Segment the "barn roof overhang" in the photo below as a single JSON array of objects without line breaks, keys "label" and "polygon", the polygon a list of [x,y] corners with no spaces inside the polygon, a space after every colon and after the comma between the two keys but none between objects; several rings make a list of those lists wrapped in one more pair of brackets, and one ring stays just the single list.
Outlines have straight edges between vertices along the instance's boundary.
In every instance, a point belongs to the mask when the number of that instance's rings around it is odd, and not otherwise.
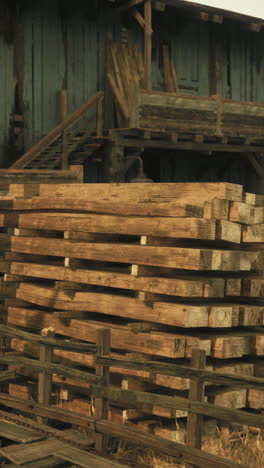
[{"label": "barn roof overhang", "polygon": [[[205,5],[194,2],[182,0],[152,0],[153,7],[161,11],[162,11],[167,7],[174,7],[183,11],[189,14],[191,13],[200,15],[201,19],[206,21],[211,20],[217,23],[221,23],[225,20],[230,20],[249,25],[250,29],[253,31],[259,32],[264,26],[264,20],[258,17],[250,16],[240,13],[215,7]],[[138,6],[142,3],[144,3],[144,0],[108,0],[120,9],[125,11],[127,9],[131,7]]]}]

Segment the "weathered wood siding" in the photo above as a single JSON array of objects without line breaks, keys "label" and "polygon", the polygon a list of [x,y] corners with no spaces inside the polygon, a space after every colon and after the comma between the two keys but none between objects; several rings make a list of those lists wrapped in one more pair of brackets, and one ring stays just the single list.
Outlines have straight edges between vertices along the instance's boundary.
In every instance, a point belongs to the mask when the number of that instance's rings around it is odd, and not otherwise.
[{"label": "weathered wood siding", "polygon": [[[0,116],[0,165],[8,164],[7,158],[11,132],[15,99],[15,81],[18,81],[21,105],[24,109],[25,125],[25,146],[26,150],[58,123],[58,93],[61,88],[67,88],[68,94],[69,112],[73,111],[99,89],[103,89],[105,76],[105,55],[107,31],[112,31],[114,39],[122,37],[122,22],[111,11],[106,0],[75,0],[74,5],[71,0],[60,1],[26,0],[21,3],[19,30],[15,43],[8,44],[0,33],[0,57],[2,65],[0,72],[1,111]],[[209,22],[196,21],[187,17],[181,18],[177,9],[168,9],[165,13],[153,12],[153,83],[155,89],[164,89],[162,45],[168,44],[175,64],[181,93],[202,96],[210,96],[210,79],[212,35],[215,25]],[[222,67],[223,95],[227,98],[241,100],[254,100],[264,103],[264,61],[263,57],[264,41],[264,32],[254,33],[237,24],[229,24],[216,25],[221,33],[223,58]],[[133,18],[125,17],[124,25],[131,31],[134,38],[139,44],[143,44],[143,31]]]},{"label": "weathered wood siding", "polygon": [[264,47],[264,31],[257,33],[247,30],[239,24],[225,26],[225,33],[223,36],[223,49],[224,53],[223,66],[223,85],[224,97],[235,100],[250,101],[264,102],[264,89],[263,85],[264,75],[264,57],[263,53]]},{"label": "weathered wood siding", "polygon": [[7,155],[10,149],[10,125],[13,120],[14,101],[15,97],[14,88],[15,88],[14,75],[14,63],[13,59],[14,53],[14,49],[13,45],[7,43],[4,37],[0,34],[0,91],[1,95],[0,100],[1,105],[0,108],[0,167],[4,167],[7,162]]},{"label": "weathered wood siding", "polygon": [[88,4],[79,0],[75,1],[74,10],[70,1],[63,2],[63,8],[58,0],[51,2],[43,2],[43,0],[36,0],[27,5],[23,12],[24,44],[24,74],[23,99],[25,106],[25,118],[26,122],[25,141],[26,150],[32,143],[48,133],[58,122],[58,91],[66,87],[68,94],[68,109],[71,113],[93,95],[102,84],[104,56],[104,30],[100,30],[101,25],[98,2],[91,0]]},{"label": "weathered wood siding", "polygon": [[[229,154],[219,153],[215,156],[200,155],[193,153],[177,151],[169,154],[164,154],[160,161],[160,182],[227,182],[244,185],[245,190],[255,193],[263,193],[263,183],[257,176],[251,165],[240,155],[233,157]],[[148,175],[152,176],[149,170]],[[261,156],[259,161],[261,163]]]},{"label": "weathered wood siding", "polygon": [[153,40],[153,80],[154,88],[158,90],[165,90],[163,67],[162,45],[166,43],[169,47],[171,57],[175,65],[179,86],[182,93],[204,96],[209,96],[209,74],[210,38],[210,24],[190,19],[179,19],[174,9],[171,9],[169,14],[154,13],[153,27],[154,31]]}]

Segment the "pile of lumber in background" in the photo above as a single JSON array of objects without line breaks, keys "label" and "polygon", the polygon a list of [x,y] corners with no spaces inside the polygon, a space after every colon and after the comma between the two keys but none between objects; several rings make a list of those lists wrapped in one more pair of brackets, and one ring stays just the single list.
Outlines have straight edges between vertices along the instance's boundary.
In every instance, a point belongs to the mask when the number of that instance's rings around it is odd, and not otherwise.
[{"label": "pile of lumber in background", "polygon": [[[2,312],[3,318],[8,324],[39,333],[44,328],[53,327],[58,335],[94,343],[97,329],[104,326],[111,328],[112,350],[118,356],[130,356],[188,364],[193,348],[205,349],[207,356],[207,367],[218,372],[263,376],[264,334],[263,326],[264,312],[264,285],[263,262],[264,238],[264,197],[243,192],[242,186],[225,183],[176,183],[172,184],[132,184],[10,185],[8,197],[0,198],[1,229],[8,229],[8,238],[0,265],[4,275],[1,287],[3,299]],[[141,412],[131,407],[125,408],[111,405],[110,417],[112,421],[138,425],[143,430],[175,440],[183,440],[186,422],[186,413],[151,407]],[[111,384],[119,387],[188,397],[188,379],[112,368]],[[87,414],[93,414],[93,402],[89,397],[89,385],[54,376],[54,403],[63,408]],[[242,390],[207,384],[205,393],[207,401],[227,407],[260,410],[264,409],[264,392],[253,390]],[[8,385],[10,393],[15,396],[34,398],[36,387],[34,371],[19,369],[26,379],[21,382]],[[56,360],[69,366],[94,369],[94,356],[61,351],[55,351]],[[38,357],[38,348],[12,338],[9,351],[28,356]],[[209,419],[204,426],[207,434],[216,434],[216,422]]]},{"label": "pile of lumber in background", "polygon": [[[13,201],[15,197],[19,197],[20,195],[24,196],[24,186],[28,187],[28,191],[33,190],[33,195],[35,189],[40,183],[51,184],[56,184],[60,183],[67,184],[83,183],[83,166],[77,165],[73,165],[67,170],[41,170],[7,169],[0,169],[0,195],[1,199],[0,218],[0,297],[9,297],[13,288],[3,282],[3,274],[9,273],[9,263],[12,258],[12,256],[6,252],[10,252],[10,245],[11,237],[14,233],[14,229],[18,226],[18,215],[19,211],[15,211],[13,205]],[[15,183],[15,195],[12,193],[11,186]],[[25,196],[31,196],[30,191]],[[4,259],[3,253],[6,254]]]}]

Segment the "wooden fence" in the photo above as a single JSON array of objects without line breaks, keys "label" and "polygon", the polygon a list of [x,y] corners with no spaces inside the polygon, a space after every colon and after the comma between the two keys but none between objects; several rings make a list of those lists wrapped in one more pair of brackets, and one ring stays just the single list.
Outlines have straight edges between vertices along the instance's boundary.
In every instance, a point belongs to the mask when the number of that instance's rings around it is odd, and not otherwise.
[{"label": "wooden fence", "polygon": [[[255,389],[264,390],[264,379],[248,376],[243,376],[213,372],[205,369],[205,352],[200,350],[193,350],[191,368],[174,364],[136,359],[118,358],[111,355],[110,329],[99,329],[97,333],[97,341],[96,345],[56,338],[53,330],[47,329],[43,330],[41,337],[6,325],[0,325],[0,335],[2,342],[8,337],[14,337],[40,346],[40,353],[39,360],[31,359],[5,352],[0,357],[0,363],[4,365],[10,365],[17,370],[1,370],[0,375],[0,384],[19,378],[19,368],[30,368],[38,372],[38,397],[37,402],[13,397],[4,392],[0,393],[0,404],[6,407],[18,410],[35,416],[38,422],[46,422],[50,419],[68,423],[91,429],[96,433],[96,448],[102,452],[106,449],[109,437],[120,438],[141,446],[148,447],[175,458],[189,468],[247,468],[244,466],[205,452],[201,450],[202,440],[203,416],[208,416],[216,419],[264,429],[264,416],[238,410],[226,408],[204,402],[204,382],[209,382],[235,388]],[[145,411],[154,405],[188,412],[186,445],[172,442],[150,434],[145,433],[126,425],[120,425],[113,423],[108,420],[109,401],[118,402]],[[184,377],[190,379],[189,398],[167,396],[151,393],[114,388],[109,385],[109,374],[112,367],[127,369],[133,369],[173,376]],[[89,394],[95,398],[95,417],[79,414],[51,406],[52,374],[56,374],[89,383]],[[96,353],[95,363],[97,368],[95,374],[53,363],[53,349],[61,349],[73,352],[84,353]]]}]

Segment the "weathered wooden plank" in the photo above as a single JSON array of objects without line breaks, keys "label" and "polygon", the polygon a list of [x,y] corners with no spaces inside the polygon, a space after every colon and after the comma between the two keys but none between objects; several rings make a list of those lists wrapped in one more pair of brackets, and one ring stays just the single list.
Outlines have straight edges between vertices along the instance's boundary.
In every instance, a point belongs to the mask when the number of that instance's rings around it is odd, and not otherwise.
[{"label": "weathered wooden plank", "polygon": [[[70,186],[67,184],[62,184],[52,187],[48,184],[40,184],[37,188],[38,192],[35,194],[42,197],[53,196],[62,196],[83,198],[98,201],[98,193],[100,193],[100,200],[103,202],[107,201],[120,202],[133,202],[140,201],[144,202],[153,201],[167,201],[173,199],[177,204],[179,200],[184,200],[184,205],[192,203],[197,205],[197,200],[199,205],[215,198],[241,202],[243,189],[241,185],[226,183],[174,183],[146,184],[142,183],[134,184],[128,184],[124,183],[116,184],[99,184],[74,184]],[[12,185],[10,188],[12,194]]]},{"label": "weathered wooden plank", "polygon": [[[147,235],[151,233],[154,236],[181,238],[205,239],[216,240],[216,229],[217,223],[213,220],[207,220],[187,218],[161,218],[157,217],[153,218],[136,217],[112,216],[89,214],[74,216],[70,214],[49,213],[51,214],[23,214],[19,216],[19,227],[33,229],[45,229],[61,231],[71,230],[77,232],[82,232],[135,235]],[[225,240],[231,240],[233,235],[227,234],[221,232],[219,238]],[[228,226],[231,231],[238,228],[237,224],[228,223]],[[240,242],[240,236],[238,236],[238,242]]]},{"label": "weathered wooden plank", "polygon": [[92,418],[85,416],[78,415],[68,411],[58,409],[46,408],[34,402],[13,398],[4,394],[0,394],[0,400],[3,405],[24,411],[47,416],[51,418],[63,421],[73,421],[82,427],[86,427],[93,424],[93,426],[96,430],[119,438],[123,438],[137,444],[153,448],[153,447],[162,452],[190,463],[194,462],[199,463],[202,468],[231,468],[247,468],[242,465],[242,467],[236,464],[194,449],[187,449],[184,445],[173,442],[169,442],[165,440],[122,425],[118,425],[107,421],[96,421]]},{"label": "weathered wooden plank", "polygon": [[147,90],[151,90],[152,86],[152,37],[150,32],[152,29],[152,7],[151,0],[145,0],[144,5],[145,32],[144,41],[145,39],[144,58],[144,85]]},{"label": "weathered wooden plank", "polygon": [[140,104],[143,106],[151,106],[153,105],[162,108],[172,108],[198,110],[216,112],[217,105],[217,101],[209,97],[208,98],[197,96],[191,96],[174,93],[154,92],[156,91],[146,92],[144,89],[140,94]]},{"label": "weathered wooden plank", "polygon": [[147,218],[141,217],[107,216],[91,214],[70,214],[48,213],[38,214],[33,214],[19,215],[19,227],[32,229],[67,230],[78,232],[83,232],[134,235],[147,235],[150,233],[154,236],[188,239],[222,240],[236,243],[240,243],[241,239],[241,227],[237,224],[223,220],[219,221],[190,218],[181,218],[177,219],[162,217],[155,217]]},{"label": "weathered wooden plank", "polygon": [[[21,425],[24,430],[25,426],[30,426],[30,430],[37,433],[45,433],[47,437],[51,437],[59,440],[62,438],[70,444],[79,443],[87,447],[93,445],[93,439],[89,437],[84,433],[82,433],[78,430],[72,429],[61,430],[42,424],[36,422],[36,421],[14,413],[0,410],[0,417],[4,420],[6,419],[10,422]],[[43,405],[40,406],[43,407]]]},{"label": "weathered wooden plank", "polygon": [[246,468],[246,466],[240,466],[236,463],[225,460],[219,457],[202,452],[196,449],[188,448],[182,444],[179,444],[175,442],[167,441],[159,437],[151,435],[135,429],[124,426],[116,425],[113,423],[100,421],[97,425],[98,430],[105,431],[115,437],[121,438],[140,445],[150,447],[153,451],[153,447],[158,451],[179,459],[180,462],[199,464],[201,468]]},{"label": "weathered wooden plank", "polygon": [[[124,273],[109,272],[101,270],[79,269],[72,269],[65,267],[28,263],[21,263],[13,262],[11,265],[11,273],[15,275],[19,275],[38,278],[42,278],[73,282],[83,284],[89,284],[108,287],[141,291],[186,297],[223,297],[225,284],[223,279],[212,279],[204,277],[188,278],[175,278],[157,277],[153,272],[153,276],[145,276],[143,272],[137,276],[132,272],[132,275]],[[145,271],[145,275],[147,275],[147,271]]]},{"label": "weathered wooden plank", "polygon": [[251,205],[244,203],[236,202],[232,202],[230,203],[229,216],[229,220],[231,221],[249,225],[254,223],[255,221],[255,214],[256,208]]},{"label": "weathered wooden plank", "polygon": [[259,224],[255,225],[249,226],[244,227],[242,234],[242,240],[243,242],[254,243],[263,243],[264,241],[264,224]]},{"label": "weathered wooden plank", "polygon": [[249,193],[246,192],[243,197],[243,201],[247,204],[252,205],[258,207],[264,207],[264,196],[262,195],[257,194]]},{"label": "weathered wooden plank", "polygon": [[20,330],[20,329],[1,324],[0,327],[0,331],[1,335],[20,338],[28,342],[34,343],[40,345],[44,345],[48,347],[57,348],[75,351],[80,351],[84,352],[95,351],[95,346],[83,343],[74,342],[57,339],[53,337],[48,337],[38,336],[31,333]]},{"label": "weathered wooden plank", "polygon": [[10,262],[6,260],[1,260],[0,258],[0,272],[3,273],[9,273],[10,269]]},{"label": "weathered wooden plank", "polygon": [[[119,143],[124,145],[126,147],[133,147],[138,148],[145,147],[145,149],[153,148],[157,149],[168,150],[201,151],[216,152],[239,153],[239,154],[244,153],[252,152],[257,153],[263,153],[264,147],[262,146],[243,144],[219,143],[199,143],[191,141],[169,141],[155,139],[151,139],[147,140],[142,138],[120,138]],[[151,132],[160,131],[164,131],[164,128],[155,128],[151,128]],[[174,128],[175,129],[169,129],[168,133],[175,133],[178,131]],[[190,123],[190,116],[188,121]],[[200,135],[201,131],[197,134]]]},{"label": "weathered wooden plank", "polygon": [[41,372],[45,372],[50,374],[57,373],[61,375],[68,376],[81,380],[85,381],[88,383],[97,383],[99,379],[95,375],[80,371],[76,369],[71,369],[65,366],[54,364],[55,363],[42,362],[35,360],[30,359],[17,356],[10,356],[6,355],[4,356],[0,356],[0,362],[10,364],[16,365],[27,366],[30,368],[35,369]]},{"label": "weathered wooden plank", "polygon": [[7,228],[12,227],[16,227],[18,223],[18,215],[15,213],[0,213],[0,227],[5,227]]},{"label": "weathered wooden plank", "polygon": [[17,445],[11,445],[4,448],[0,448],[0,454],[2,455],[14,463],[19,465],[23,465],[30,462],[37,461],[42,459],[44,464],[46,458],[50,455],[52,455],[54,451],[58,450],[63,449],[64,443],[60,441],[52,439],[41,441],[33,444]]},{"label": "weathered wooden plank", "polygon": [[28,428],[12,422],[6,421],[0,417],[0,436],[13,441],[25,444],[31,443],[31,442],[43,440],[45,436],[33,430]]},{"label": "weathered wooden plank", "polygon": [[[53,456],[50,456],[42,460],[34,462],[30,462],[29,464],[24,464],[23,467],[26,468],[43,468],[43,463],[45,463],[45,468],[54,468],[61,467],[61,458],[57,458]],[[8,464],[9,468],[17,468],[18,465],[16,464]]]},{"label": "weathered wooden plank", "polygon": [[263,297],[264,293],[264,278],[258,277],[254,278],[246,278],[242,279],[242,292],[243,296],[258,297]]},{"label": "weathered wooden plank", "polygon": [[237,409],[224,408],[210,403],[197,401],[175,396],[167,396],[145,392],[132,391],[119,389],[112,387],[101,387],[95,386],[93,389],[95,396],[103,396],[108,398],[112,401],[115,401],[129,406],[130,405],[142,409],[147,412],[148,405],[152,405],[189,411],[196,414],[203,415],[230,422],[230,421],[246,425],[251,425],[257,427],[264,428],[264,417],[262,416],[244,412]]},{"label": "weathered wooden plank", "polygon": [[151,361],[136,359],[121,358],[110,356],[112,357],[103,357],[97,358],[97,361],[101,363],[107,364],[111,367],[115,367],[125,369],[135,369],[143,371],[167,376],[169,375],[179,377],[183,377],[187,379],[191,379],[196,381],[203,380],[221,385],[229,385],[235,388],[255,388],[264,389],[264,379],[251,376],[245,376],[227,373],[222,373],[215,371],[213,372],[206,369],[202,370],[191,367],[183,366],[176,364],[166,363],[162,363],[155,361]]},{"label": "weathered wooden plank", "polygon": [[0,383],[7,382],[9,382],[17,378],[17,376],[16,372],[8,370],[6,371],[1,371],[0,374]]},{"label": "weathered wooden plank", "polygon": [[[20,283],[16,293],[17,298],[31,303],[50,308],[75,312],[95,312],[112,316],[113,315],[140,320],[144,317],[144,320],[169,325],[181,327],[227,327],[243,325],[257,325],[263,321],[263,308],[257,306],[253,307],[225,305],[215,305],[211,306],[207,305],[168,302],[164,299],[154,296],[151,300],[151,305],[146,304],[139,298],[135,298],[107,293],[85,292],[77,292],[69,290],[57,290],[54,298],[54,288],[43,287],[30,283]],[[74,312],[72,316],[74,319]]]},{"label": "weathered wooden plank", "polygon": [[140,320],[143,316],[145,320],[161,323],[168,325],[180,326],[205,327],[208,325],[208,317],[210,312],[210,308],[205,306],[188,306],[188,304],[177,304],[161,302],[154,303],[153,306],[149,306],[143,302],[135,298],[110,294],[73,292],[70,297],[68,292],[60,291],[56,291],[56,297],[54,297],[54,290],[51,288],[43,288],[30,283],[21,283],[17,291],[16,297],[23,300],[46,307],[50,307],[61,310],[77,311],[87,311],[100,313],[110,315],[115,315]]},{"label": "weathered wooden plank", "polygon": [[11,250],[12,252],[63,257],[101,261],[116,262],[130,264],[148,265],[193,270],[212,270],[235,271],[250,271],[253,261],[258,257],[257,253],[249,252],[229,251],[219,250],[182,248],[135,245],[125,244],[81,243],[58,239],[11,237]]},{"label": "weathered wooden plank", "polygon": [[62,459],[78,465],[85,468],[126,468],[118,462],[116,462],[110,458],[103,458],[103,456],[98,456],[98,455],[86,452],[75,447],[70,447],[65,444],[65,447],[54,451],[54,455]]},{"label": "weathered wooden plank", "polygon": [[0,393],[0,398],[1,404],[6,407],[16,409],[26,413],[42,416],[51,419],[57,420],[75,425],[82,427],[89,427],[94,428],[94,418],[88,416],[84,416],[73,413],[69,411],[58,409],[60,408],[47,407],[36,402],[31,400],[26,400],[18,398],[13,397],[4,393]]},{"label": "weathered wooden plank", "polygon": [[[44,404],[49,405],[51,400],[52,384],[52,375],[44,371],[40,371],[38,378],[38,402]],[[53,353],[54,351],[52,347],[48,347],[42,344],[39,350],[39,358],[40,362],[47,363],[51,363],[52,365],[53,359]],[[41,330],[41,335],[44,337],[54,338],[55,334],[54,329],[50,328]],[[44,418],[38,417],[38,422],[41,423],[48,423]]]},{"label": "weathered wooden plank", "polygon": [[0,186],[14,184],[9,193],[10,194],[14,193],[16,188],[16,184],[36,184],[43,183],[56,184],[64,182],[71,183],[76,183],[81,182],[80,177],[80,173],[78,173],[78,165],[77,168],[72,168],[68,170],[50,170],[18,169],[0,169]]},{"label": "weathered wooden plank", "polygon": [[[202,446],[203,426],[203,415],[199,415],[189,412],[187,420],[186,443],[187,446],[201,450]],[[205,384],[203,380],[199,381],[190,381],[189,398],[191,400],[200,401],[204,401],[204,392]],[[204,352],[199,350],[194,350],[192,354],[191,366],[198,369],[204,369],[206,364],[206,356]],[[186,468],[195,468],[195,465],[186,465]]]},{"label": "weathered wooden plank", "polygon": [[[8,311],[8,322],[14,325],[23,326],[38,330],[40,327],[40,322],[44,327],[52,326],[56,329],[56,333],[87,341],[94,343],[96,342],[96,329],[108,327],[111,328],[111,347],[117,349],[128,349],[132,352],[136,352],[171,357],[184,357],[186,352],[186,336],[157,332],[134,334],[125,326],[103,322],[75,320],[71,320],[69,325],[65,325],[60,319],[54,317],[53,315],[30,309],[14,308],[10,307]],[[192,347],[200,347],[208,349],[208,340],[192,340]]]},{"label": "weathered wooden plank", "polygon": [[5,233],[0,233],[0,240],[1,250],[6,252],[10,250],[11,241],[11,237],[9,233],[5,232],[7,233],[3,232]]},{"label": "weathered wooden plank", "polygon": [[89,212],[105,213],[121,215],[146,216],[160,216],[164,217],[168,216],[177,217],[203,217],[204,210],[202,206],[196,205],[184,204],[178,205],[172,201],[170,202],[137,202],[107,201],[93,200],[68,196],[58,197],[51,195],[47,197],[34,197],[30,199],[9,199],[3,200],[3,197],[0,198],[0,209],[33,210],[63,210],[67,211],[72,210],[76,212],[84,211]]},{"label": "weathered wooden plank", "polygon": [[[110,329],[102,329],[97,331],[97,356],[110,355],[111,350],[110,333]],[[109,407],[109,400],[106,398],[95,398],[95,417],[99,419],[108,419]],[[110,382],[110,370],[108,366],[98,364],[96,367],[96,375],[101,378],[101,382],[103,386],[109,386]],[[102,452],[106,452],[108,447],[108,439],[107,435],[103,434],[96,434],[96,449]]]}]

